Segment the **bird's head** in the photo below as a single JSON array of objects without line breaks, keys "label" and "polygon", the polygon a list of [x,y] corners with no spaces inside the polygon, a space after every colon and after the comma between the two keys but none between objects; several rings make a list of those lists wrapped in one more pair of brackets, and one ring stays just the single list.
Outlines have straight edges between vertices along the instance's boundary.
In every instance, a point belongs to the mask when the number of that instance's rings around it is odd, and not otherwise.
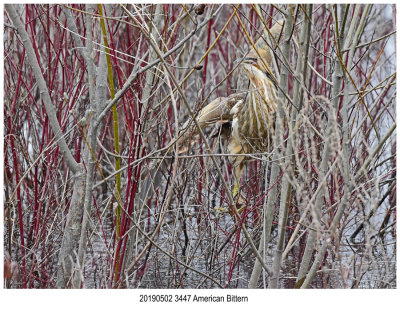
[{"label": "bird's head", "polygon": [[264,66],[261,59],[252,55],[248,55],[248,56],[235,60],[234,65],[238,65],[243,69],[249,74],[254,75],[255,71],[266,72],[264,68]]},{"label": "bird's head", "polygon": [[239,64],[249,64],[253,65],[257,63],[258,58],[254,57],[241,57],[243,58],[239,58],[234,61],[234,64],[235,66]]},{"label": "bird's head", "polygon": [[255,57],[252,55],[248,55],[248,56],[241,58],[236,59],[234,62],[234,66],[235,66],[239,65],[247,76],[251,79],[254,80],[258,80],[260,81],[265,79],[266,78],[276,87],[277,81],[276,79],[268,70],[264,69],[264,65],[263,65],[261,60],[259,57]]},{"label": "bird's head", "polygon": [[260,64],[258,60],[260,59],[257,57],[246,56],[246,57],[239,58],[234,61],[234,66],[241,65],[249,65],[261,70]]}]

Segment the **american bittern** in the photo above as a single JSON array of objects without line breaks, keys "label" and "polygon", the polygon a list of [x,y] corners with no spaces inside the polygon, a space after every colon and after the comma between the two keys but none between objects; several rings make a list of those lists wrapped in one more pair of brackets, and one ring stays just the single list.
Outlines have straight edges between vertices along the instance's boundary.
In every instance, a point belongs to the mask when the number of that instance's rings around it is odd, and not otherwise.
[{"label": "american bittern", "polygon": [[236,62],[240,62],[239,69],[239,73],[245,78],[248,83],[248,90],[244,93],[235,93],[228,97],[218,98],[212,101],[201,110],[198,115],[197,120],[201,127],[205,127],[218,121],[231,122],[231,130],[228,147],[229,153],[235,155],[230,158],[235,167],[236,184],[233,191],[233,195],[237,195],[239,187],[240,179],[245,162],[246,157],[239,154],[249,154],[257,152],[265,153],[268,149],[273,135],[274,121],[274,115],[277,109],[277,87],[275,79],[270,74],[270,69],[265,66],[271,67],[272,52],[269,46],[274,46],[281,34],[283,26],[282,22],[278,22],[269,30],[274,38],[273,40],[267,40],[262,37],[255,44],[256,51],[253,47],[246,57],[237,60]]}]

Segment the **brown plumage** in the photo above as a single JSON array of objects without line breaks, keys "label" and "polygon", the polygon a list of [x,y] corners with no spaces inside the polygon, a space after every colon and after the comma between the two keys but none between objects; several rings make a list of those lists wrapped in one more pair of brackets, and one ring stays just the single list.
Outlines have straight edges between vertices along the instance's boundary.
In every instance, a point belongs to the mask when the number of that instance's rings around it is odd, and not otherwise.
[{"label": "brown plumage", "polygon": [[[245,79],[248,84],[248,88],[246,92],[236,93],[228,97],[218,98],[214,100],[204,107],[199,113],[196,119],[202,128],[220,121],[231,123],[231,133],[229,137],[228,149],[230,154],[248,154],[268,151],[268,145],[270,145],[273,134],[274,122],[274,117],[277,107],[277,93],[276,80],[269,74],[272,63],[272,52],[269,46],[275,46],[281,35],[283,23],[278,21],[270,30],[274,38],[273,40],[261,37],[255,44],[257,51],[252,47],[252,49],[245,58],[236,60],[242,62],[239,66],[239,72]],[[245,156],[232,156],[231,160],[235,166],[236,184],[233,194],[237,194],[237,188],[246,158]],[[266,68],[265,64],[270,68]]]},{"label": "brown plumage", "polygon": [[[231,154],[239,154],[243,153],[247,154],[267,151],[273,134],[274,122],[274,117],[277,107],[276,87],[273,81],[263,71],[255,58],[248,57],[243,60],[240,68],[249,79],[249,87],[245,99],[238,102],[231,111],[232,117],[232,133],[229,142],[228,149]],[[236,168],[235,174],[238,182],[242,171],[245,160],[245,156],[234,156],[232,160]]]}]

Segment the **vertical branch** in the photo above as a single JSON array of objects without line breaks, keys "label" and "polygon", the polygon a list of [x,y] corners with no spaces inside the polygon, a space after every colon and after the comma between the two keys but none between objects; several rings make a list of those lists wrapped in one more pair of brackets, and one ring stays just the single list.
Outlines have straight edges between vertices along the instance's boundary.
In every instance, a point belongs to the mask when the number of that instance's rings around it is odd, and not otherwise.
[{"label": "vertical branch", "polygon": [[[111,58],[109,46],[107,37],[108,35],[105,24],[104,18],[101,18],[100,21],[101,26],[106,57],[107,61],[108,77],[110,88],[110,99],[113,100],[115,96],[114,78],[113,77]],[[119,156],[118,156],[120,152],[119,147],[119,139],[118,116],[117,109],[116,105],[113,105],[112,110],[113,121],[114,143],[116,157],[115,158],[115,170],[118,171],[121,166],[121,161]],[[117,240],[119,239],[120,229],[120,218],[121,212],[120,205],[122,204],[121,199],[121,174],[117,172],[116,177],[116,187],[117,193],[118,205],[116,209],[116,220]],[[98,4],[99,15],[103,16],[102,4]]]},{"label": "vertical branch", "polygon": [[[95,121],[91,121],[88,128],[87,141],[89,143],[85,146],[84,153],[84,158],[86,158],[86,171],[85,197],[83,211],[83,216],[81,230],[81,234],[79,242],[78,259],[78,263],[77,267],[80,267],[80,271],[76,271],[73,282],[73,287],[78,288],[80,287],[82,279],[82,273],[84,265],[84,257],[87,247],[87,236],[90,213],[93,201],[93,187],[94,175],[96,160],[97,137],[99,128],[95,125]],[[102,105],[106,100],[106,95],[107,85],[106,81],[107,77],[107,63],[104,49],[102,49],[100,56],[99,64],[97,68],[95,102],[92,103],[97,107],[92,117],[95,119],[98,115]]]},{"label": "vertical branch", "polygon": [[[108,74],[108,78],[110,89],[110,99],[113,100],[115,96],[115,92],[113,72],[112,67],[111,58],[108,40],[108,35],[106,27],[104,18],[101,18],[100,21],[107,63]],[[116,171],[120,170],[121,164],[121,160],[119,156],[120,152],[119,145],[119,130],[118,119],[117,106],[113,105],[112,109],[113,125],[114,139],[115,155],[116,153],[115,162],[115,169]],[[116,216],[116,242],[120,241],[121,217],[121,207],[122,203],[121,194],[121,174],[119,171],[116,175],[116,195],[117,199]],[[115,273],[118,274],[120,266],[120,261],[119,250],[116,250],[116,266]],[[99,15],[103,16],[102,4],[98,4]],[[116,281],[118,276],[115,276]]]},{"label": "vertical branch", "polygon": [[[274,207],[267,207],[267,205],[270,195],[265,195],[263,203],[264,217],[264,223],[259,244],[258,250],[263,257],[264,261],[266,260],[266,253],[265,246],[269,242],[270,232],[271,230]],[[260,275],[262,269],[261,264],[257,259],[254,264],[248,286],[248,288],[257,288]],[[258,3],[253,6],[253,7],[258,16],[263,23],[264,26],[263,29],[264,36],[267,41],[270,38],[268,34],[272,32],[268,30],[268,26],[264,22],[261,15],[261,9]],[[266,160],[265,168],[264,181],[264,192],[268,192],[268,187],[271,186],[272,182],[267,180],[269,171],[270,165],[268,160]],[[272,50],[268,58],[271,59],[274,66],[274,71],[279,72],[277,64],[274,57],[272,55]],[[269,142],[267,152],[270,153],[272,148]],[[264,285],[266,285],[265,276],[265,271],[263,271]],[[272,37],[270,41],[275,42],[275,37]],[[272,189],[276,187],[274,184]],[[258,39],[262,41],[262,38]]]},{"label": "vertical branch", "polygon": [[[325,141],[324,150],[322,158],[322,162],[321,175],[325,175],[327,172],[328,163],[330,154],[330,149],[331,137],[336,116],[336,112],[338,108],[341,95],[341,86],[343,81],[344,75],[340,59],[340,46],[343,46],[345,19],[341,14],[344,14],[344,9],[342,6],[335,18],[336,26],[336,31],[338,54],[336,59],[334,76],[333,95],[331,111],[328,115],[328,135]],[[298,278],[299,286],[303,289],[308,287],[315,275],[317,270],[321,264],[323,258],[331,240],[330,236],[326,236],[322,245],[318,250],[318,254],[310,270],[304,279],[304,277],[315,245],[316,235],[317,237],[316,231],[320,231],[320,218],[313,217],[313,227],[316,229],[311,231],[308,239],[307,240],[306,251],[303,257],[301,272],[299,270]],[[319,215],[321,211],[323,200],[323,189],[316,199],[316,214]],[[329,231],[333,232],[332,228],[334,228],[336,219],[341,217],[341,211],[337,210],[333,223],[332,221]],[[344,182],[349,185],[344,186],[346,197],[348,192],[350,184]],[[341,198],[341,205],[348,202]],[[341,26],[340,32],[338,25]],[[338,9],[336,5],[334,9]],[[339,209],[343,209],[343,207],[339,207]]]},{"label": "vertical branch", "polygon": [[[263,255],[265,263],[266,249],[270,239],[273,217],[274,217],[275,205],[278,199],[278,184],[279,180],[280,166],[277,162],[280,160],[278,151],[273,152],[272,162],[273,162],[267,188],[269,188],[267,199],[264,212],[264,220],[262,235],[259,246],[259,250]],[[284,112],[283,108],[286,97],[286,93],[279,91],[278,102],[279,102],[275,125],[275,135],[273,138],[274,146],[275,151],[280,144],[281,136],[283,136],[283,126]],[[261,261],[256,259],[252,272],[248,287],[251,288],[256,288],[261,274]],[[287,89],[288,73],[287,66],[284,65],[280,76],[279,85],[279,90]],[[290,17],[286,13],[286,20],[283,31],[284,31],[284,39],[287,40],[292,32],[292,28],[286,23]],[[283,58],[287,61],[289,59],[290,41],[285,41],[285,45],[282,49]],[[275,41],[274,36],[271,41]]]},{"label": "vertical branch", "polygon": [[[158,176],[158,171],[155,172],[152,171],[152,175],[139,184],[139,188],[135,199],[134,212],[133,216],[134,220],[138,220],[141,212],[146,203],[146,198],[152,193],[152,186],[151,182],[153,178],[156,178],[156,181],[159,182],[161,177],[155,177],[154,173]],[[153,91],[157,81],[156,77],[158,66],[157,66],[146,71],[145,76],[145,84],[143,88],[142,96],[141,100],[142,104],[141,111],[141,119],[146,119],[145,113],[148,112],[148,106],[153,95]],[[161,38],[157,35],[158,31],[161,27],[162,19],[162,12],[163,4],[155,4],[155,9],[153,18],[150,27],[150,32],[155,39],[157,44]],[[129,233],[127,251],[131,253],[137,231],[133,227]],[[156,52],[152,49],[149,49],[149,55],[148,62],[151,63],[158,59]],[[133,255],[129,254],[125,260],[124,258],[124,264],[121,269],[124,269],[126,265],[131,265]],[[144,122],[142,131],[147,132],[147,122]],[[141,147],[145,147],[142,144]]]},{"label": "vertical branch", "polygon": [[[85,49],[80,38],[76,24],[71,13],[70,8],[63,6],[62,7],[63,12],[67,19],[67,24],[68,28],[71,32],[71,35],[74,41],[78,48],[78,50],[83,58],[88,72],[89,91],[90,101],[93,102],[94,100],[94,92],[95,94],[94,85],[94,78],[95,74],[94,57],[93,51],[92,32],[91,33],[92,25],[92,16],[89,14],[86,15],[87,31],[87,45]],[[86,11],[90,13],[90,7],[91,7],[88,3],[86,6]]]},{"label": "vertical branch", "polygon": [[301,83],[305,84],[307,73],[308,54],[310,39],[310,32],[312,21],[312,5],[307,5],[304,16],[304,21],[301,29],[299,47],[299,53],[296,67],[295,76],[300,77],[294,82],[293,95],[293,107],[290,114],[290,120],[288,124],[289,131],[284,166],[289,168],[288,169],[284,176],[282,183],[282,190],[280,204],[280,216],[278,228],[278,241],[277,248],[274,255],[273,266],[274,275],[271,279],[271,288],[277,288],[282,259],[286,229],[288,210],[292,188],[291,181],[291,177],[294,177],[293,172],[295,169],[295,159],[293,155],[296,145],[294,138],[295,134],[295,127],[298,120],[298,111],[303,107],[303,88]]},{"label": "vertical branch", "polygon": [[[93,44],[93,35],[92,33],[93,19],[91,15],[87,13],[86,18],[87,32],[86,30],[87,38],[86,51],[88,59],[88,62],[86,63],[88,72],[89,94],[90,102],[95,102],[95,83],[96,69],[94,60],[95,58],[95,54]],[[86,11],[89,12],[94,10],[91,4],[86,4]],[[90,110],[89,113],[94,111]],[[91,103],[91,107],[93,107],[92,105]]]},{"label": "vertical branch", "polygon": [[[278,233],[278,241],[273,261],[273,274],[270,278],[269,288],[277,288],[283,250],[288,212],[288,205],[290,198],[290,193],[291,187],[289,181],[289,176],[285,173],[282,184],[279,214]],[[285,106],[287,106],[284,95],[280,91],[276,124],[276,133],[275,137],[276,141],[276,146],[284,148],[282,137],[284,133]],[[291,40],[293,28],[292,6],[290,4],[287,10],[285,23],[284,38],[282,49],[284,57],[289,60]],[[280,86],[282,90],[288,92],[288,68],[284,65],[281,70],[280,81]],[[291,163],[292,157],[292,148],[290,143],[287,144],[287,156],[284,163],[284,168]],[[275,150],[276,159],[280,159],[279,154],[284,152],[277,151],[277,147]],[[294,108],[292,110],[293,113]]]},{"label": "vertical branch", "polygon": [[[335,122],[335,111],[337,108],[339,102],[343,75],[340,63],[338,59],[336,61],[334,77],[333,76],[334,82],[332,90],[332,105],[329,105],[327,131],[323,145],[324,145],[320,168],[320,181],[326,181],[323,177],[328,171],[328,166],[331,148],[332,133],[332,128]],[[311,261],[312,255],[315,249],[315,245],[318,231],[320,230],[320,216],[322,208],[323,200],[326,191],[327,184],[325,183],[320,187],[322,188],[318,193],[315,203],[311,211],[313,219],[312,220],[312,227],[313,227],[308,236],[306,246],[298,274],[297,281],[301,286],[301,283],[307,273],[310,261]],[[339,37],[339,32],[337,34]]]},{"label": "vertical branch", "polygon": [[57,264],[56,288],[65,288],[69,286],[72,279],[76,249],[78,244],[81,230],[81,224],[84,200],[85,198],[85,174],[83,172],[74,174],[72,181],[73,181],[73,192],[69,209],[63,234],[63,236]]}]

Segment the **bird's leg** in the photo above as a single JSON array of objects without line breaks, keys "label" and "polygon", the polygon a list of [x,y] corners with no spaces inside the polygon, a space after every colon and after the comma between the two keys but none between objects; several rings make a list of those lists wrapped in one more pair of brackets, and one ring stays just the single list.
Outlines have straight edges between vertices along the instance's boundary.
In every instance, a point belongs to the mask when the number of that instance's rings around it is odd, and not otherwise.
[{"label": "bird's leg", "polygon": [[233,197],[235,198],[238,194],[239,193],[240,179],[236,178],[235,183],[233,190]]},{"label": "bird's leg", "polygon": [[[240,192],[240,181],[243,169],[243,162],[242,162],[235,167],[235,184],[233,190],[233,197],[236,201],[236,205],[234,205],[232,206],[237,208],[239,213],[241,213],[244,209],[245,205],[244,204],[244,200],[241,195]],[[231,209],[230,214],[233,215],[233,211]],[[240,208],[237,207],[239,206]]]}]

